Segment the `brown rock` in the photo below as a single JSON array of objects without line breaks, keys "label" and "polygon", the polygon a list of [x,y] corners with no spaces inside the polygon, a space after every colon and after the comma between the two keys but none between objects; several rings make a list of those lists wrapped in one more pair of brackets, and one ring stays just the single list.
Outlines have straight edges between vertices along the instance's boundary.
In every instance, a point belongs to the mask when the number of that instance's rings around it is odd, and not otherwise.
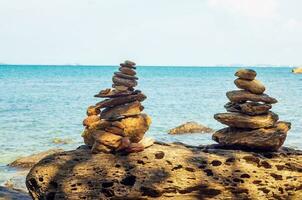
[{"label": "brown rock", "polygon": [[128,60],[127,59],[124,63],[125,65],[130,66],[135,66],[137,64],[135,62]]},{"label": "brown rock", "polygon": [[143,109],[143,107],[139,101],[134,101],[134,102],[121,105],[110,108],[107,108],[102,111],[101,116],[102,119],[111,119],[115,117],[122,116],[131,116],[135,115],[140,114],[140,113]]},{"label": "brown rock", "polygon": [[131,117],[128,117],[122,120],[121,121],[124,127],[124,132],[127,137],[129,137],[131,142],[139,142],[143,137],[146,131],[148,130],[151,123],[151,119],[148,115],[144,114],[139,114],[139,115]]},{"label": "brown rock", "polygon": [[228,112],[237,112],[253,116],[256,115],[258,115],[267,114],[268,112],[272,107],[270,104],[265,104],[254,102],[246,102],[241,104],[239,103],[235,103],[229,102],[224,106]]},{"label": "brown rock", "polygon": [[91,152],[95,154],[100,153],[110,153],[114,151],[114,149],[99,142],[100,141],[95,141],[92,147]]},{"label": "brown rock", "polygon": [[118,77],[126,79],[134,80],[138,80],[138,77],[130,75],[127,75],[120,72],[114,72],[114,74]]},{"label": "brown rock", "polygon": [[239,113],[219,113],[214,115],[214,118],[221,123],[231,127],[244,128],[256,129],[261,128],[271,127],[275,125],[275,124],[278,120],[278,115],[272,112],[269,112],[268,114],[256,116],[252,116]]},{"label": "brown rock", "polygon": [[236,86],[240,89],[242,89],[252,92],[250,93],[259,94],[263,94],[264,90],[265,92],[265,87],[260,81],[255,79],[253,80],[246,80],[238,78],[234,82]]},{"label": "brown rock", "polygon": [[254,80],[257,74],[256,71],[249,69],[242,69],[238,70],[235,74],[235,76],[236,76],[242,79],[249,80]]},{"label": "brown rock", "polygon": [[136,75],[136,71],[133,70],[133,69],[126,67],[120,67],[119,70],[120,71],[124,74],[126,74],[131,76],[135,76]]},{"label": "brown rock", "polygon": [[125,90],[133,91],[133,88],[131,88],[125,87],[127,86],[113,84],[112,87],[119,91],[127,91]]},{"label": "brown rock", "polygon": [[100,130],[93,132],[93,137],[95,140],[96,141],[104,145],[114,148],[118,148],[120,146],[122,137],[118,135],[104,131]]},{"label": "brown rock", "polygon": [[[209,199],[213,200],[232,199],[275,199],[277,194],[279,199],[299,199],[302,193],[301,188],[302,179],[301,162],[302,156],[301,151],[296,151],[281,147],[278,152],[269,152],[273,159],[269,159],[263,156],[268,152],[252,152],[236,150],[220,149],[216,146],[190,147],[178,144],[155,144],[141,152],[126,156],[122,154],[91,154],[90,149],[84,148],[55,154],[44,159],[32,168],[26,179],[26,185],[33,199],[81,199],[151,199],[192,200]],[[258,165],[267,161],[273,168],[267,169]],[[284,180],[276,180],[270,175],[274,173],[282,176]],[[249,157],[258,160],[259,164],[249,162],[243,158]],[[266,186],[271,192],[265,193],[261,190]]]},{"label": "brown rock", "polygon": [[254,94],[250,92],[242,90],[236,90],[234,91],[230,91],[226,93],[226,95],[231,102],[233,102],[238,103],[248,101],[258,102],[262,102],[270,104],[278,103],[276,99],[269,96],[265,94]]},{"label": "brown rock", "polygon": [[98,121],[100,121],[100,117],[97,115],[92,115],[88,116],[85,120],[84,118],[83,125],[84,126],[89,126],[94,123]]},{"label": "brown rock", "polygon": [[100,109],[95,106],[89,106],[87,110],[87,116],[96,115],[100,114]]},{"label": "brown rock", "polygon": [[115,76],[113,76],[112,80],[114,84],[118,85],[122,85],[128,87],[128,88],[132,88],[136,86],[137,86],[137,81],[128,79],[122,78]]},{"label": "brown rock", "polygon": [[30,168],[40,161],[42,159],[47,156],[54,154],[54,153],[63,152],[63,149],[52,149],[45,151],[31,155],[19,158],[8,165],[8,166],[12,167],[23,168]]},{"label": "brown rock", "polygon": [[169,134],[176,134],[193,133],[208,133],[213,132],[213,130],[209,128],[199,124],[195,122],[188,122],[186,123],[181,125],[177,127],[170,130],[169,129]]},{"label": "brown rock", "polygon": [[302,74],[302,67],[299,67],[292,69],[292,73],[297,74]]},{"label": "brown rock", "polygon": [[120,66],[123,67],[132,68],[130,69],[135,69],[137,68],[133,65],[128,65],[124,63],[121,63]]},{"label": "brown rock", "polygon": [[123,136],[125,136],[123,129],[119,128],[115,126],[112,126],[105,128],[105,131],[108,132],[118,135]]},{"label": "brown rock", "polygon": [[127,137],[123,137],[121,141],[121,145],[118,147],[117,151],[122,151],[129,147],[131,143],[129,138]]},{"label": "brown rock", "polygon": [[100,120],[95,122],[91,124],[89,124],[91,125],[86,128],[93,131],[94,130],[100,129],[103,129],[112,125],[111,124],[109,121],[104,120]]},{"label": "brown rock", "polygon": [[96,104],[98,108],[112,107],[128,103],[136,101],[140,101],[140,102],[145,100],[146,98],[146,96],[142,93],[138,93],[140,94],[131,95],[123,97],[119,97],[110,99],[107,99],[103,101]]},{"label": "brown rock", "polygon": [[134,94],[137,94],[141,92],[139,90],[133,91],[126,90],[129,88],[125,88],[127,89],[125,90],[109,89],[103,90],[99,92],[100,93],[96,95],[93,97],[108,98],[112,98],[126,96]]},{"label": "brown rock", "polygon": [[143,145],[144,144],[136,143],[131,143],[125,150],[126,152],[131,153],[140,152],[144,150],[145,149]]},{"label": "brown rock", "polygon": [[96,130],[90,130],[86,128],[82,133],[81,137],[82,136],[84,140],[84,142],[87,146],[92,147],[94,145],[95,139],[93,137],[93,132]]},{"label": "brown rock", "polygon": [[220,144],[228,146],[239,147],[247,148],[255,150],[265,150],[274,151],[279,149],[283,144],[286,138],[287,133],[291,126],[291,124],[286,122],[277,122],[275,126],[271,128],[263,128],[254,130],[250,130],[234,128],[225,128],[218,131],[213,135],[213,139]]}]

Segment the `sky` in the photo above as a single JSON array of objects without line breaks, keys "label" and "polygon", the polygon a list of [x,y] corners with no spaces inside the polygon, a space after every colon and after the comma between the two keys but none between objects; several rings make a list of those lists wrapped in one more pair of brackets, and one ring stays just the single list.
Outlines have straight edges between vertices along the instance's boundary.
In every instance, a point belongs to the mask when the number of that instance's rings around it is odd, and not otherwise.
[{"label": "sky", "polygon": [[27,64],[71,64],[94,65],[114,65],[126,59],[134,60],[140,65],[154,65],[203,66],[240,64],[251,65],[261,64],[280,65],[302,65],[302,0],[296,0],[25,0],[0,0],[0,63]]}]

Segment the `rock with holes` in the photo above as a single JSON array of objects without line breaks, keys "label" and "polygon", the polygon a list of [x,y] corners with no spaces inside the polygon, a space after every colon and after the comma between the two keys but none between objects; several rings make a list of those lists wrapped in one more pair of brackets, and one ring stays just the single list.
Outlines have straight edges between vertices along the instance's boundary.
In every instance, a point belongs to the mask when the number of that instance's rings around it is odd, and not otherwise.
[{"label": "rock with holes", "polygon": [[[276,152],[252,152],[224,149],[217,145],[195,147],[178,144],[165,144],[155,144],[141,152],[129,154],[92,154],[89,148],[82,147],[77,150],[62,152],[46,157],[32,168],[26,179],[26,184],[32,199],[101,199],[105,200],[114,199],[188,199],[192,200],[207,199],[215,200],[230,199],[294,199],[302,195],[302,152],[286,148],[282,148]],[[132,148],[141,148],[135,144]]]},{"label": "rock with holes", "polygon": [[186,123],[181,125],[177,127],[170,130],[169,129],[169,134],[177,134],[194,133],[210,133],[214,131],[212,129],[202,125],[195,122],[188,122]]},{"label": "rock with holes", "polygon": [[256,150],[277,151],[283,144],[291,125],[287,122],[278,122],[280,116],[269,110],[272,108],[272,104],[277,103],[276,99],[266,94],[263,94],[265,87],[261,82],[255,79],[257,73],[253,70],[245,69],[240,69],[234,75],[240,77],[234,81],[235,85],[242,90],[228,91],[225,96],[231,101],[224,106],[229,113],[219,113],[214,115],[214,118],[221,123],[228,126],[228,128],[221,129],[214,133],[212,139],[222,145],[232,148],[236,148],[240,147],[245,149]]},{"label": "rock with holes", "polygon": [[87,116],[83,123],[85,129],[82,134],[85,144],[90,147],[93,153],[106,152],[104,153],[125,152],[138,152],[143,150],[153,144],[150,140],[141,142],[149,128],[151,123],[151,118],[142,112],[144,108],[141,103],[147,97],[139,90],[135,90],[134,88],[137,84],[136,70],[135,63],[131,61],[125,61],[119,69],[119,72],[115,72],[113,78],[113,88],[109,88],[101,91],[94,97],[103,98],[107,98],[93,106],[89,106],[87,110]]}]

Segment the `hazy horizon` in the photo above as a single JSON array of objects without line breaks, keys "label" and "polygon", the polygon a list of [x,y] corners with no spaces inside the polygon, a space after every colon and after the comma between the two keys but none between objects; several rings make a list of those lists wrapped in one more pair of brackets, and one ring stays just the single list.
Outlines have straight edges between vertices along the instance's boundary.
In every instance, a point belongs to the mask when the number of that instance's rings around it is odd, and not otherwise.
[{"label": "hazy horizon", "polygon": [[245,66],[265,65],[282,66],[297,66],[302,64],[300,57],[302,42],[302,15],[300,11],[302,2],[297,0],[288,1],[276,0],[193,0],[189,2],[181,0],[152,1],[140,0],[47,0],[43,1],[35,0],[22,1],[16,0],[2,0],[0,4],[1,43],[0,50],[0,63],[47,65],[64,65],[68,64],[91,65],[115,65],[126,59],[135,60],[139,65],[148,66],[228,66],[238,63]]}]

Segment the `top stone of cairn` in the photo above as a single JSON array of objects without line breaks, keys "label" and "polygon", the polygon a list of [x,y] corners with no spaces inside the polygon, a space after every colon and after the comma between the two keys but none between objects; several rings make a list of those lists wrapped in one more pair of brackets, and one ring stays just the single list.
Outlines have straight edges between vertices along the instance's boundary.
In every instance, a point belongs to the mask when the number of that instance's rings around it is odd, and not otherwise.
[{"label": "top stone of cairn", "polygon": [[255,71],[251,69],[242,69],[238,70],[235,74],[235,76],[236,76],[242,79],[249,80],[254,80],[257,75],[256,71]]}]

